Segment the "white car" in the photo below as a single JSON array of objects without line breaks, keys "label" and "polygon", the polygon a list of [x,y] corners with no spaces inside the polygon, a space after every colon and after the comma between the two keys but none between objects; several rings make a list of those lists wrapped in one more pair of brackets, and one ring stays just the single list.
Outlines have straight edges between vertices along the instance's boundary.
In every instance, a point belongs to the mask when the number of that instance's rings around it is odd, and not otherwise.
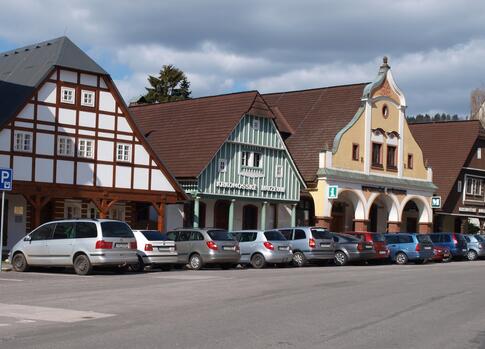
[{"label": "white car", "polygon": [[137,249],[136,240],[130,227],[125,222],[110,220],[77,219],[75,220],[62,220],[45,223],[37,228],[13,246],[9,254],[9,259],[13,269],[18,272],[26,271],[31,266],[58,267],[73,267],[76,273],[82,275],[90,274],[94,266],[113,266],[120,269],[137,262]]},{"label": "white car", "polygon": [[175,241],[169,240],[167,235],[155,230],[133,230],[134,234],[137,241],[138,251],[137,250],[138,263],[131,265],[131,268],[135,271],[142,272],[146,266],[156,267],[158,266],[162,268],[162,270],[169,270],[171,266],[178,263],[178,254],[176,248]]}]

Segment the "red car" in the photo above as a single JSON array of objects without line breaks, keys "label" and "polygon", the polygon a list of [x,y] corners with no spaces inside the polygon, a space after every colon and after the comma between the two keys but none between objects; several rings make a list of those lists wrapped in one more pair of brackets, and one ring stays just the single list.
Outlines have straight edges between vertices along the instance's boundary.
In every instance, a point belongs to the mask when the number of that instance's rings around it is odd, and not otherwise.
[{"label": "red car", "polygon": [[388,248],[383,234],[370,232],[346,232],[346,234],[349,234],[361,239],[362,241],[367,242],[372,242],[373,246],[376,253],[374,259],[388,259],[390,254],[390,250]]},{"label": "red car", "polygon": [[432,257],[432,261],[441,262],[447,262],[451,261],[452,258],[450,250],[447,248],[446,247],[434,246],[433,248],[434,256]]}]

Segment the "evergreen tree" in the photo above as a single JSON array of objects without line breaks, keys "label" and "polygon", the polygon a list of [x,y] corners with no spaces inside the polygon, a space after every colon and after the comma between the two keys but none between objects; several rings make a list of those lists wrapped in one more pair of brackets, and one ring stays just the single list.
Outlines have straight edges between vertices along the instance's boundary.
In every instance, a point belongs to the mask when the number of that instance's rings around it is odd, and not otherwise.
[{"label": "evergreen tree", "polygon": [[164,65],[160,71],[158,77],[153,76],[149,76],[148,79],[150,86],[146,88],[147,94],[140,99],[139,102],[143,100],[148,103],[165,102],[188,99],[191,93],[190,88],[190,84],[184,72],[172,65]]}]

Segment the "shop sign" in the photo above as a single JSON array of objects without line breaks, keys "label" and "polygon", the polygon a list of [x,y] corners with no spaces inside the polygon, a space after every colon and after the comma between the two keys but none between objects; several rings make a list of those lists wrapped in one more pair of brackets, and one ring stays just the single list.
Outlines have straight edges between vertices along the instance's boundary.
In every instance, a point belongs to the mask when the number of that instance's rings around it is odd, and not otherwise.
[{"label": "shop sign", "polygon": [[332,185],[328,187],[328,199],[337,199],[338,197],[338,185]]},{"label": "shop sign", "polygon": [[441,196],[433,196],[431,199],[431,207],[435,209],[437,209],[441,208]]},{"label": "shop sign", "polygon": [[284,187],[272,186],[268,185],[264,185],[261,187],[261,191],[274,192],[278,192],[283,193],[285,192],[285,188]]},{"label": "shop sign", "polygon": [[251,191],[255,191],[258,189],[257,188],[256,184],[245,184],[241,183],[223,182],[216,182],[216,187],[220,188],[235,189],[247,190]]},{"label": "shop sign", "polygon": [[476,213],[477,211],[477,209],[476,208],[468,207],[459,207],[459,212]]}]

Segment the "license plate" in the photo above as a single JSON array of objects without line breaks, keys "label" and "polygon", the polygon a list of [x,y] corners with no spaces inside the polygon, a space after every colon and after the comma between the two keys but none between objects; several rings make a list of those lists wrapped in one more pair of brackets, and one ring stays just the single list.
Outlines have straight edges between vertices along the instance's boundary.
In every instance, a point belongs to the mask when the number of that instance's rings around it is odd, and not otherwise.
[{"label": "license plate", "polygon": [[279,250],[281,250],[285,251],[289,250],[289,247],[287,246],[279,246]]},{"label": "license plate", "polygon": [[330,246],[330,244],[323,244],[323,243],[319,245],[323,248],[329,248]]},{"label": "license plate", "polygon": [[115,243],[115,247],[120,248],[126,248],[128,247],[128,243]]},{"label": "license plate", "polygon": [[225,250],[233,250],[236,248],[229,246],[223,246],[222,249]]},{"label": "license plate", "polygon": [[370,246],[366,246],[365,248],[368,249],[372,249],[374,247]]},{"label": "license plate", "polygon": [[379,251],[379,254],[384,255],[386,254],[386,251]]},{"label": "license plate", "polygon": [[442,255],[445,257],[449,257],[450,256],[449,253],[446,253]]},{"label": "license plate", "polygon": [[425,250],[430,250],[432,248],[430,247],[425,247]]},{"label": "license plate", "polygon": [[169,249],[165,247],[160,247],[157,249],[161,252],[167,251]]},{"label": "license plate", "polygon": [[170,252],[174,252],[175,251],[175,247],[170,247],[169,250]]}]

